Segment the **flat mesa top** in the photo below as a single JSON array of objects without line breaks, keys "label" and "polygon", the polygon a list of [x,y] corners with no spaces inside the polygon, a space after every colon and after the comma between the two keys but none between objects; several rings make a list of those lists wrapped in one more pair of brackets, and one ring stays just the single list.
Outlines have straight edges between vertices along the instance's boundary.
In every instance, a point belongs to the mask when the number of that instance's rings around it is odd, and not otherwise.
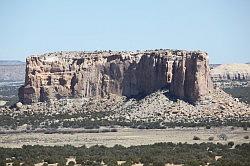
[{"label": "flat mesa top", "polygon": [[195,55],[202,55],[206,57],[207,57],[207,53],[199,50],[195,51],[179,50],[165,49],[157,49],[153,50],[149,50],[139,51],[141,50],[133,51],[110,51],[112,50],[104,51],[63,51],[50,53],[46,53],[41,55],[32,55],[29,57],[27,58],[34,57],[49,58],[53,57],[62,58],[74,58],[93,57],[100,57],[98,56],[104,57],[108,57],[114,55],[128,55],[132,56],[143,55],[147,54],[150,55],[155,55],[172,56],[176,56]]}]

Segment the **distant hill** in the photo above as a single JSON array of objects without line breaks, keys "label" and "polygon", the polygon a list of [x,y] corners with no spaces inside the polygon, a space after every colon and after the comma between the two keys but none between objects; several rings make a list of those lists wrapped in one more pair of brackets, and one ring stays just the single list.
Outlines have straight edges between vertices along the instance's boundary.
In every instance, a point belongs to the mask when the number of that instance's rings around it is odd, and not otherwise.
[{"label": "distant hill", "polygon": [[0,60],[0,81],[24,81],[25,77],[25,62],[13,60]]},{"label": "distant hill", "polygon": [[224,64],[213,68],[211,71],[212,77],[217,77],[221,79],[228,80],[250,80],[249,75],[250,77],[250,64]]},{"label": "distant hill", "polygon": [[215,68],[221,65],[222,64],[209,64],[210,68],[211,69]]},{"label": "distant hill", "polygon": [[25,62],[14,60],[0,60],[0,65],[25,65]]}]

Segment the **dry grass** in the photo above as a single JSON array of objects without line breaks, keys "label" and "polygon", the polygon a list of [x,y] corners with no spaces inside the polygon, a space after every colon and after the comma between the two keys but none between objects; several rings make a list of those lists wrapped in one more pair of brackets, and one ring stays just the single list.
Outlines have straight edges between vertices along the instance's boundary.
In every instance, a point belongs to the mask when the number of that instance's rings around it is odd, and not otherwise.
[{"label": "dry grass", "polygon": [[[125,146],[137,145],[148,144],[152,144],[158,142],[171,142],[176,143],[181,142],[194,143],[211,142],[215,143],[219,142],[225,144],[232,140],[236,144],[240,144],[249,142],[249,139],[244,139],[244,136],[250,135],[250,130],[245,131],[241,128],[236,128],[232,131],[230,127],[218,127],[216,128],[207,129],[203,128],[181,128],[158,130],[157,129],[151,130],[129,129],[119,129],[118,132],[110,133],[87,133],[65,134],[50,134],[32,133],[10,134],[4,134],[0,135],[0,147],[20,147],[23,145],[33,145],[37,144],[49,146],[58,145],[62,145],[69,144],[75,146],[79,146],[86,145],[87,147],[92,146],[97,144],[104,145],[109,147],[118,144]],[[223,133],[226,134],[228,138],[227,140],[220,140],[217,136]],[[200,138],[200,140],[193,140],[194,135]],[[209,137],[214,137],[213,141],[208,140]]]}]

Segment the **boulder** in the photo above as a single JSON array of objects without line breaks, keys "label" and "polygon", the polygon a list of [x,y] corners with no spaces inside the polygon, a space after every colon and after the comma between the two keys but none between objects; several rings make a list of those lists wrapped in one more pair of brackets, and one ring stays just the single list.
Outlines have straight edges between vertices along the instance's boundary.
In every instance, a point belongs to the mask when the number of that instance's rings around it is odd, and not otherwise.
[{"label": "boulder", "polygon": [[22,109],[23,104],[21,102],[17,102],[16,104],[16,108],[20,109],[21,107]]}]

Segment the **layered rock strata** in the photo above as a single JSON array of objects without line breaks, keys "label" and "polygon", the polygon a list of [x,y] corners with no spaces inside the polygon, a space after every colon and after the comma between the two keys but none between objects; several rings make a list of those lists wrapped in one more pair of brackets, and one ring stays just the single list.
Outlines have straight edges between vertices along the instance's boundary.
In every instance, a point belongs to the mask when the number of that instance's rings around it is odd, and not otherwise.
[{"label": "layered rock strata", "polygon": [[90,97],[99,96],[103,97],[109,94],[115,94],[130,97],[134,97],[140,95],[146,95],[162,88],[169,88],[170,94],[178,98],[186,100],[190,102],[195,102],[207,94],[212,88],[210,78],[207,53],[199,51],[163,50],[148,50],[150,51],[124,52],[101,51],[97,52],[62,52],[50,53],[39,56],[32,56],[27,58],[26,63],[26,72],[25,85],[19,89],[19,98],[21,102],[27,104],[40,101],[47,101],[51,99],[59,99],[65,97]]}]

